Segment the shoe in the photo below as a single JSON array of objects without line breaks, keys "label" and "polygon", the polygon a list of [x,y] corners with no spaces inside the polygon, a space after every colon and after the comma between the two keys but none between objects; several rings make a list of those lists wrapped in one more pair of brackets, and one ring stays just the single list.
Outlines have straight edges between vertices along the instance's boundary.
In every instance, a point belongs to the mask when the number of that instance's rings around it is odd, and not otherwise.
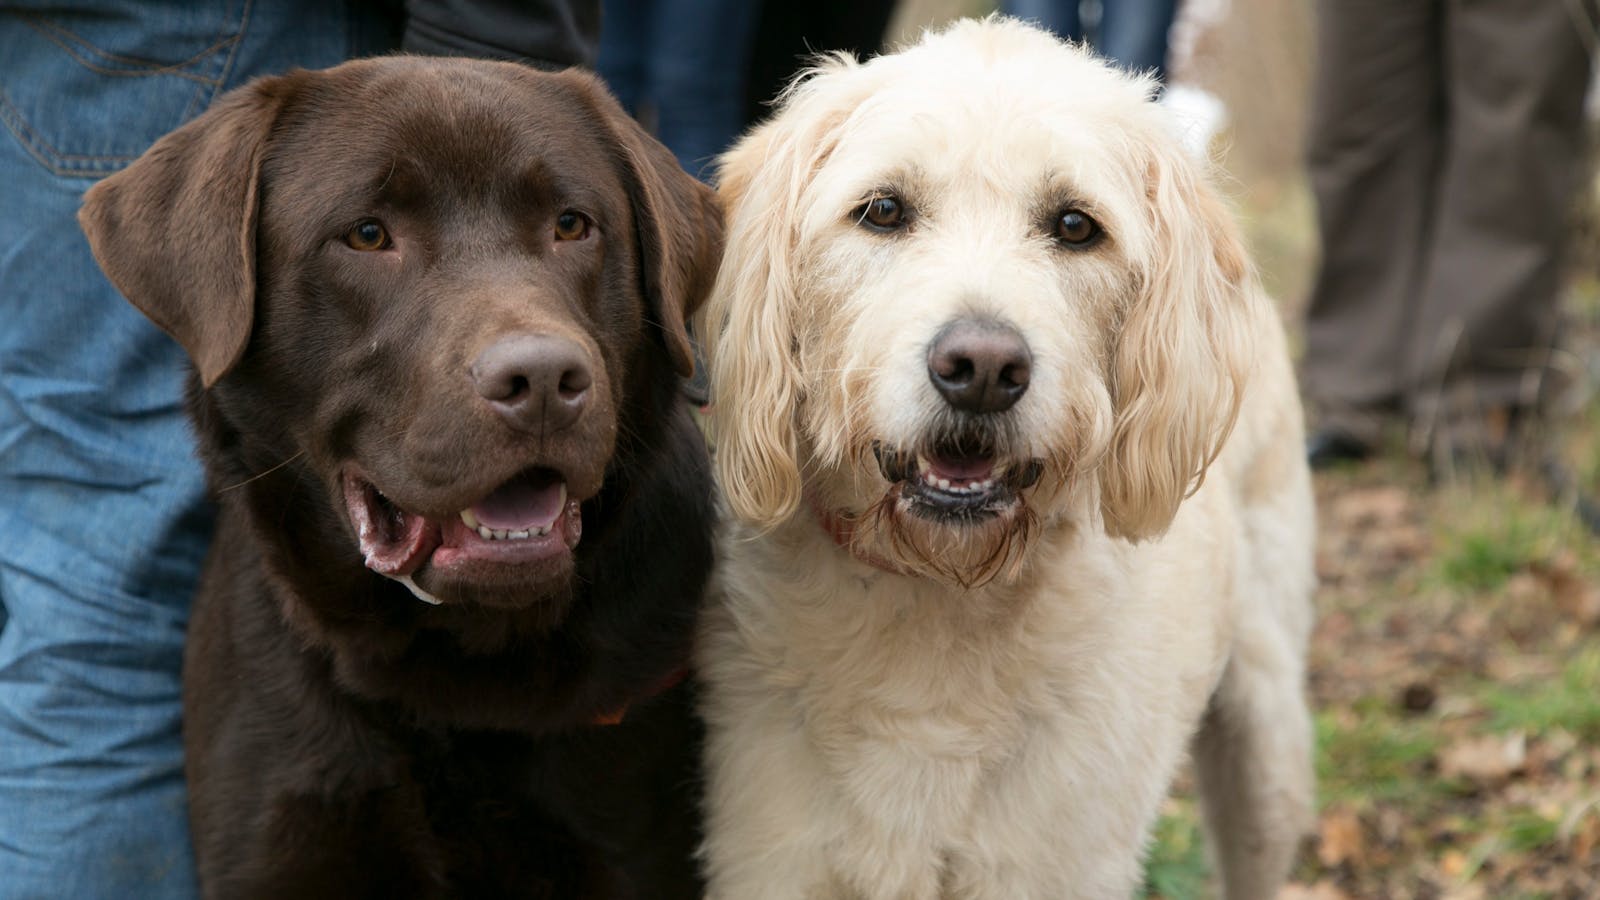
[{"label": "shoe", "polygon": [[1365,461],[1374,453],[1372,446],[1340,430],[1326,428],[1313,431],[1307,439],[1307,461],[1313,470],[1323,470],[1337,465]]}]

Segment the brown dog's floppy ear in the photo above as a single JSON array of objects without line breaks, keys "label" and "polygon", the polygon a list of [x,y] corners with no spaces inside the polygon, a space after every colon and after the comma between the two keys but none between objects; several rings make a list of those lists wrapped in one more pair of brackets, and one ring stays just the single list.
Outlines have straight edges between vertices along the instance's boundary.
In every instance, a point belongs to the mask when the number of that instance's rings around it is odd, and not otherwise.
[{"label": "brown dog's floppy ear", "polygon": [[1178,147],[1161,144],[1149,164],[1148,203],[1154,257],[1142,275],[1143,283],[1124,316],[1112,362],[1113,433],[1110,451],[1101,472],[1102,510],[1107,532],[1134,541],[1159,535],[1170,525],[1182,500],[1198,487],[1236,420],[1254,357],[1252,334],[1264,300],[1254,282],[1235,224],[1223,204]]},{"label": "brown dog's floppy ear", "polygon": [[712,190],[683,171],[673,154],[632,120],[595,78],[569,73],[584,80],[588,94],[617,140],[634,212],[643,290],[675,370],[686,378],[694,373],[694,357],[686,323],[709,293],[722,245],[722,219]]},{"label": "brown dog's floppy ear", "polygon": [[124,170],[106,178],[87,191],[78,218],[103,272],[125,297],[184,347],[208,388],[239,360],[248,341],[254,316],[255,285],[255,242],[261,154],[284,94],[282,79],[263,79],[225,95],[204,114],[161,139]]}]

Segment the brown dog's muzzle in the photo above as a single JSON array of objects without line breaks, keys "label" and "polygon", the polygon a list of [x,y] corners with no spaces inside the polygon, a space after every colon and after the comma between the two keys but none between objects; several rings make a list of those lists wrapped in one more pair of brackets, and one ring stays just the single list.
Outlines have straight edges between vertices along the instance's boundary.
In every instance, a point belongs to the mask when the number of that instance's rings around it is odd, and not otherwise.
[{"label": "brown dog's muzzle", "polygon": [[567,428],[579,420],[589,404],[593,376],[587,351],[575,341],[555,335],[524,333],[501,338],[481,352],[470,368],[475,390],[501,418],[515,430],[546,435]]}]

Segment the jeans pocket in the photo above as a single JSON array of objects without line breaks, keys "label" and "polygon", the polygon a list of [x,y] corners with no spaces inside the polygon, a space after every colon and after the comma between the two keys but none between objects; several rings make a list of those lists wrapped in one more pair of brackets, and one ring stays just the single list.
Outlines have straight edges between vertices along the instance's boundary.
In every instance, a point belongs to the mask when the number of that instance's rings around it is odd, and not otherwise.
[{"label": "jeans pocket", "polygon": [[0,17],[0,119],[12,137],[40,164],[56,175],[98,177],[120,169],[147,149],[156,139],[202,112],[220,91],[227,78],[251,11],[251,0],[222,0],[218,2],[120,0],[95,4],[92,10],[65,9],[55,4],[36,12],[7,5]]}]

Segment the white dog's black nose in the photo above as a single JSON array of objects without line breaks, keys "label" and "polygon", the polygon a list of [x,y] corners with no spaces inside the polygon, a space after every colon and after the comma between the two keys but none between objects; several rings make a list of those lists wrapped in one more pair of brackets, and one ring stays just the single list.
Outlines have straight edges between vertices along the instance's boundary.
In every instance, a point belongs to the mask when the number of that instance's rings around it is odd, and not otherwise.
[{"label": "white dog's black nose", "polygon": [[1010,409],[1027,391],[1031,374],[1031,354],[1024,338],[1011,326],[990,320],[960,319],[946,326],[933,341],[928,354],[928,373],[933,385],[953,408],[969,413],[997,413]]},{"label": "white dog's black nose", "polygon": [[592,376],[584,349],[574,341],[550,335],[520,334],[500,339],[481,352],[470,370],[476,390],[503,419],[518,430],[550,432],[573,425],[588,404]]}]

